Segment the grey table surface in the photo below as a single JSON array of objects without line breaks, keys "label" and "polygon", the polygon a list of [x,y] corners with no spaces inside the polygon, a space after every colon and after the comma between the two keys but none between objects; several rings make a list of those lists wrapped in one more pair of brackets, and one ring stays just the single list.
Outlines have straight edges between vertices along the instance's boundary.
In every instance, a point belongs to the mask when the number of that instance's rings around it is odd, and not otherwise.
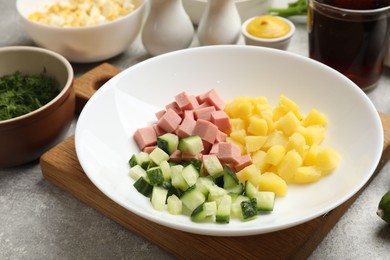
[{"label": "grey table surface", "polygon": [[[39,162],[36,161],[22,166],[6,169],[0,169],[0,259],[172,259],[175,258],[143,238],[131,232],[47,181],[42,175]],[[375,214],[379,200],[386,191],[390,189],[390,165],[386,164],[379,174],[363,192],[311,255],[309,259],[390,259],[390,226],[378,218]],[[25,32],[17,14],[14,1],[0,0],[0,47],[22,45],[35,46]],[[390,69],[386,68],[377,88],[367,94],[379,111],[390,114]],[[107,61],[120,69],[124,69],[150,57],[145,51],[139,38],[124,53]],[[289,51],[307,56],[307,38],[306,23],[296,22],[297,32],[292,41]],[[76,75],[81,75],[100,63],[72,64]],[[76,117],[67,135],[72,135],[77,121]]]}]

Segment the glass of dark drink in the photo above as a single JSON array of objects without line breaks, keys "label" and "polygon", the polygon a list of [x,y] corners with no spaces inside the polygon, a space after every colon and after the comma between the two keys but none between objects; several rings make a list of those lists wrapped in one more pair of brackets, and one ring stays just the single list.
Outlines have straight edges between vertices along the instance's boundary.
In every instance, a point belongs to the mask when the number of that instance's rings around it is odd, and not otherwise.
[{"label": "glass of dark drink", "polygon": [[350,79],[363,90],[367,91],[374,88],[377,84],[382,74],[384,67],[384,61],[389,47],[390,25],[390,0],[309,0],[308,9],[309,56],[339,71]]}]

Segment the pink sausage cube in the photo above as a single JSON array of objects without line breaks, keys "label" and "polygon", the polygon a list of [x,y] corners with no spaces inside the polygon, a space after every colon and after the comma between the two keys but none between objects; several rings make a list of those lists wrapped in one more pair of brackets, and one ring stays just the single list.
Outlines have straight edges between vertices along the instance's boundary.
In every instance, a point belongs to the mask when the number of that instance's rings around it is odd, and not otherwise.
[{"label": "pink sausage cube", "polygon": [[166,112],[166,110],[161,110],[157,112],[156,111],[155,115],[157,119],[157,120],[161,118]]},{"label": "pink sausage cube", "polygon": [[166,110],[171,109],[174,111],[181,117],[183,116],[183,112],[177,103],[177,102],[174,101],[170,103],[165,106]]},{"label": "pink sausage cube", "polygon": [[151,125],[153,126],[154,130],[155,131],[157,136],[160,136],[166,133],[166,131],[165,131],[156,124]]},{"label": "pink sausage cube", "polygon": [[194,112],[195,119],[203,119],[209,121],[211,120],[211,114],[216,111],[216,110],[214,106],[210,106],[206,107],[203,107],[195,109]]},{"label": "pink sausage cube", "polygon": [[196,119],[194,117],[194,115],[193,110],[185,110],[184,113],[184,118]]},{"label": "pink sausage cube", "polygon": [[253,163],[252,160],[251,156],[248,154],[244,154],[246,155],[242,155],[240,159],[239,163],[238,163],[234,166],[236,171],[240,171],[246,167],[252,164]]},{"label": "pink sausage cube", "polygon": [[196,122],[192,135],[197,135],[201,137],[201,139],[212,144],[215,140],[218,132],[218,128],[215,125],[208,121],[201,119],[200,119],[196,121]]},{"label": "pink sausage cube", "polygon": [[192,110],[199,105],[195,97],[194,96],[190,96],[184,91],[175,96],[175,100],[178,106],[181,110],[181,111],[188,110]]},{"label": "pink sausage cube", "polygon": [[159,127],[165,131],[169,133],[170,133],[174,132],[179,125],[181,123],[182,119],[175,111],[169,108],[165,114],[158,120],[157,125]]},{"label": "pink sausage cube", "polygon": [[219,144],[218,143],[214,143],[212,146],[210,152],[209,150],[209,154],[216,154],[214,155],[218,154],[218,148]]},{"label": "pink sausage cube", "polygon": [[[202,100],[206,101],[210,104],[214,106],[216,109],[217,110],[224,110],[225,106],[226,105],[224,101],[217,93],[214,89],[211,90],[199,98]],[[202,103],[204,102],[199,102]]]},{"label": "pink sausage cube", "polygon": [[182,152],[179,150],[177,150],[173,152],[170,156],[170,161],[174,162],[179,163],[182,161]]},{"label": "pink sausage cube", "polygon": [[193,159],[200,159],[202,154],[191,154],[183,152],[181,154],[181,159],[185,161],[189,161]]},{"label": "pink sausage cube", "polygon": [[220,131],[225,131],[230,129],[230,121],[228,116],[224,111],[220,110],[218,111],[212,112],[210,117],[210,121],[217,126]]},{"label": "pink sausage cube", "polygon": [[196,123],[196,122],[193,118],[189,117],[184,117],[183,121],[182,122],[178,128],[176,132],[176,133],[179,138],[183,138],[191,136],[195,127]]},{"label": "pink sausage cube", "polygon": [[143,151],[144,152],[149,154],[157,147],[155,146],[148,146],[144,148]]},{"label": "pink sausage cube", "polygon": [[223,142],[218,144],[218,151],[217,156],[222,162],[227,163],[231,163],[236,164],[240,162],[241,158],[241,152],[240,148],[233,144],[234,143]]},{"label": "pink sausage cube", "polygon": [[202,140],[204,149],[203,148],[202,154],[209,154],[211,149],[213,145],[213,144],[210,143],[206,141]]},{"label": "pink sausage cube", "polygon": [[133,135],[133,137],[138,146],[140,150],[143,150],[145,147],[150,146],[156,145],[157,141],[157,136],[153,126],[147,126],[149,127],[139,128],[137,129]]},{"label": "pink sausage cube", "polygon": [[218,130],[215,142],[218,143],[222,142],[226,142],[227,138],[227,134],[219,130]]}]

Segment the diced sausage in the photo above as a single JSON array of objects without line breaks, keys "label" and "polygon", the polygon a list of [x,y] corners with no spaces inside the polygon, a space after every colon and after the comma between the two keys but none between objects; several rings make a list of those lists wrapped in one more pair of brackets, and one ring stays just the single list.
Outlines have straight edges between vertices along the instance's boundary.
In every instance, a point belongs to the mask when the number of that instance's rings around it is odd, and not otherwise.
[{"label": "diced sausage", "polygon": [[158,120],[157,125],[157,126],[161,128],[167,132],[170,133],[174,132],[179,125],[181,123],[182,119],[175,111],[170,108],[169,108],[165,114]]},{"label": "diced sausage", "polygon": [[158,121],[166,112],[166,110],[161,110],[157,112],[156,111],[155,115]]},{"label": "diced sausage", "polygon": [[201,107],[194,110],[194,115],[196,120],[201,119],[209,121],[211,120],[211,114],[216,111],[215,107],[213,106],[210,106],[206,107]]},{"label": "diced sausage", "polygon": [[248,154],[244,154],[246,155],[242,155],[240,159],[239,163],[237,163],[234,167],[237,172],[240,171],[246,167],[252,164],[253,163],[252,160],[251,156]]},{"label": "diced sausage", "polygon": [[212,112],[210,116],[210,121],[217,126],[220,131],[225,131],[230,129],[230,121],[228,116],[224,111],[220,110],[218,111]]},{"label": "diced sausage", "polygon": [[175,96],[175,100],[178,106],[181,110],[181,111],[188,110],[192,110],[198,106],[199,105],[195,97],[194,96],[190,96],[184,91]]},{"label": "diced sausage", "polygon": [[215,125],[208,121],[202,119],[198,119],[200,120],[197,120],[192,134],[195,135],[197,135],[201,137],[201,139],[212,144],[213,144],[215,140],[217,135],[218,129]]},{"label": "diced sausage", "polygon": [[157,136],[153,126],[147,126],[149,127],[139,128],[137,129],[133,135],[133,137],[138,146],[140,150],[143,150],[145,147],[150,146],[156,145],[157,141]]},{"label": "diced sausage", "polygon": [[227,134],[219,130],[218,129],[217,135],[215,141],[217,143],[222,142],[226,142],[227,138]]},{"label": "diced sausage", "polygon": [[157,147],[155,146],[148,146],[144,148],[143,151],[144,152],[149,154]]},{"label": "diced sausage", "polygon": [[173,152],[170,156],[170,161],[174,162],[179,163],[182,161],[182,152],[179,150],[177,150]]},{"label": "diced sausage", "polygon": [[179,138],[183,138],[191,136],[195,127],[196,123],[196,121],[192,118],[189,116],[187,117],[185,116],[182,122],[179,126],[176,132],[176,133]]},{"label": "diced sausage", "polygon": [[174,101],[170,103],[165,106],[166,110],[171,109],[174,111],[181,117],[183,116],[183,112],[175,101]]},{"label": "diced sausage", "polygon": [[222,162],[227,163],[231,163],[236,164],[240,162],[241,156],[241,152],[240,148],[233,144],[234,143],[223,142],[218,144],[218,151],[217,156]]}]

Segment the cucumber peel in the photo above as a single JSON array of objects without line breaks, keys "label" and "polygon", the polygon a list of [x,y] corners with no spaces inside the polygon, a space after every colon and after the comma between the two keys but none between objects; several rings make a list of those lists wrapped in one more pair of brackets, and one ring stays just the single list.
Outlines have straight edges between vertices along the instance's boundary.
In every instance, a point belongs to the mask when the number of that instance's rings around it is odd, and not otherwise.
[{"label": "cucumber peel", "polygon": [[378,206],[377,215],[382,219],[388,223],[390,223],[390,191],[388,191],[381,199]]}]

